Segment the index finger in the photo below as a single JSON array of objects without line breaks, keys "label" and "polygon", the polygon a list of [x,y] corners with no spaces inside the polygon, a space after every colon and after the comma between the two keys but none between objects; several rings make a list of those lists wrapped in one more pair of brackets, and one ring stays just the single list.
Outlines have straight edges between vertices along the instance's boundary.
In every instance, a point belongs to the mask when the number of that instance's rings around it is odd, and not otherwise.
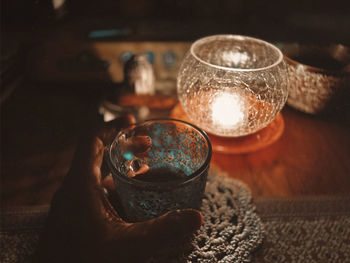
[{"label": "index finger", "polygon": [[117,133],[120,130],[128,127],[135,123],[135,117],[129,114],[127,115],[126,115],[106,123],[101,127],[98,128],[96,132],[95,132],[97,137],[100,138],[105,146],[109,144],[110,144],[114,137]]}]

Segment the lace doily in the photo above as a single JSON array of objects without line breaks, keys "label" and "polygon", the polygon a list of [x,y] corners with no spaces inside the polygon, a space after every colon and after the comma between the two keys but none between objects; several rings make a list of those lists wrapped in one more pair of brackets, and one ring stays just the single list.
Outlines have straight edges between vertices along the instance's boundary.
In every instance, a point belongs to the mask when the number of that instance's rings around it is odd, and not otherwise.
[{"label": "lace doily", "polygon": [[262,243],[263,237],[263,225],[255,210],[250,191],[244,184],[236,180],[233,180],[225,176],[216,170],[211,170],[209,173],[206,191],[201,210],[203,215],[204,220],[203,225],[196,235],[192,243],[192,249],[188,254],[184,255],[180,261],[195,262],[251,262],[252,252]]},{"label": "lace doily", "polygon": [[[263,237],[263,228],[262,223],[258,215],[256,214],[250,191],[245,185],[238,181],[230,179],[226,177],[216,170],[211,170],[209,173],[206,191],[201,210],[203,215],[204,222],[202,227],[195,235],[188,249],[183,254],[182,248],[178,248],[176,252],[176,257],[171,259],[166,259],[166,262],[251,262],[252,252],[261,244]],[[21,262],[25,262],[35,249],[40,231],[40,225],[43,226],[43,219],[46,215],[48,207],[47,207],[25,216],[24,213],[10,213],[2,215],[3,223],[1,230],[1,252],[0,261],[4,263]]]}]

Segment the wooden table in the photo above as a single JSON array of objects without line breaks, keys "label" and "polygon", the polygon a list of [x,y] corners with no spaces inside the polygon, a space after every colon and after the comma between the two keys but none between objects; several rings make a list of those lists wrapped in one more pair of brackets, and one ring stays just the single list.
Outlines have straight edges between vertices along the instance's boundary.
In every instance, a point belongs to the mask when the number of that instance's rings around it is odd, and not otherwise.
[{"label": "wooden table", "polygon": [[296,111],[287,106],[282,112],[285,120],[285,130],[279,141],[268,147],[260,151],[254,153],[243,155],[232,155],[214,154],[213,163],[217,165],[227,172],[233,177],[241,180],[247,183],[255,196],[279,196],[320,195],[327,195],[350,194],[350,127],[349,122],[344,119],[330,119],[310,116]]},{"label": "wooden table", "polygon": [[[100,123],[101,119],[97,113],[97,103],[104,90],[88,87],[75,89],[68,85],[48,86],[22,85],[1,108],[1,208],[15,206],[49,204],[53,194],[58,187],[69,168],[78,138],[80,133]],[[286,106],[282,111],[285,122],[285,130],[281,138],[274,144],[257,152],[241,155],[213,154],[212,163],[228,173],[231,177],[239,179],[246,183],[251,189],[254,197],[286,197],[320,195],[350,195],[350,111],[343,109],[332,117],[315,117],[298,112]]]}]

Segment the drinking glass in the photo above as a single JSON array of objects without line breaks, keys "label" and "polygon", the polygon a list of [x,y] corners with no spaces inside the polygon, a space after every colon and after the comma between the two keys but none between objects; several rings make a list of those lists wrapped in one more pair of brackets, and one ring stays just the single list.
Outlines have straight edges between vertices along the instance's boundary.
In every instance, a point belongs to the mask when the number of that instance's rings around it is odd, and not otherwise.
[{"label": "drinking glass", "polygon": [[147,220],[161,215],[168,211],[173,210],[189,208],[199,209],[202,201],[212,152],[210,142],[205,132],[193,125],[183,121],[171,119],[149,120],[120,131],[108,148],[107,159],[115,183],[117,199],[123,216],[127,221],[134,222]]}]

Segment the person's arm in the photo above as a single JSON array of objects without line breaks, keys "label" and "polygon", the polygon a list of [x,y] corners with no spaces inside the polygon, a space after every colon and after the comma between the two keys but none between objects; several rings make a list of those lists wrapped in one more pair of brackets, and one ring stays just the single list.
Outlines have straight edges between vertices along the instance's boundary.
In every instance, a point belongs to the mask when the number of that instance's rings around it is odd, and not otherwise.
[{"label": "person's arm", "polygon": [[[187,237],[195,232],[202,225],[202,217],[199,211],[189,209],[169,212],[160,217],[145,222],[135,223],[124,222],[109,202],[104,192],[101,176],[101,167],[106,144],[110,139],[111,134],[116,134],[116,128],[98,130],[94,136],[88,136],[81,141],[76,152],[71,168],[62,185],[53,198],[46,226],[39,242],[39,246],[33,262],[39,263],[48,262],[52,263],[89,262],[93,263],[98,262],[146,262],[159,252],[166,252],[171,245],[184,242]],[[119,129],[131,124],[132,118],[125,118],[113,122],[113,126]]]}]

